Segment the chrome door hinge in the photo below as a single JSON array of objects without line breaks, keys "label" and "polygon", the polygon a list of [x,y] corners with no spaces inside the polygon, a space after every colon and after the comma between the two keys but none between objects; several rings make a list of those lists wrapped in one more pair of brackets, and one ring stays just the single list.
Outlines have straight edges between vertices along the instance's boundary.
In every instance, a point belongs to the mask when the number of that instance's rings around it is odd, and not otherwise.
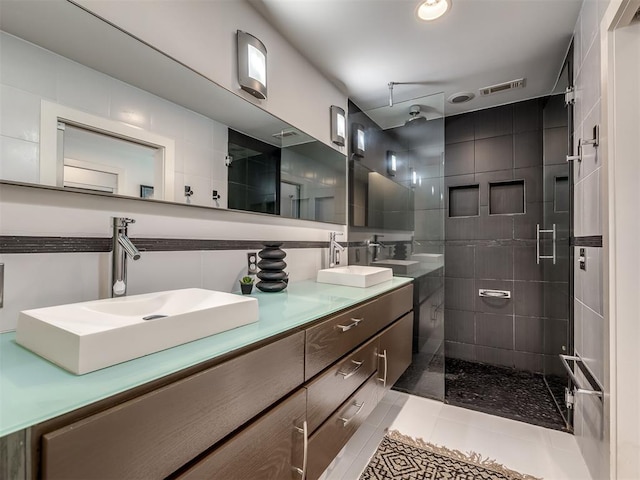
[{"label": "chrome door hinge", "polygon": [[575,404],[575,397],[573,391],[566,387],[565,388],[565,401],[567,409],[572,409],[574,404]]},{"label": "chrome door hinge", "polygon": [[573,86],[567,86],[565,90],[565,106],[567,106],[575,104],[575,98],[576,96],[575,91]]}]

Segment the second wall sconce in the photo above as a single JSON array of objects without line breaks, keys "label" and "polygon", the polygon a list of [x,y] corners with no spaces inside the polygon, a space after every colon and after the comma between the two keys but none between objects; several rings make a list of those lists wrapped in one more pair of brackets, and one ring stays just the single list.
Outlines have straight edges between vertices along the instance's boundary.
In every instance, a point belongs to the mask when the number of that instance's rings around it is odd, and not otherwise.
[{"label": "second wall sconce", "polygon": [[352,149],[354,155],[360,157],[364,157],[365,151],[365,129],[363,125],[356,123],[352,123]]},{"label": "second wall sconce", "polygon": [[334,105],[330,107],[331,118],[330,119],[331,141],[340,146],[344,146],[346,137],[346,123],[345,110],[337,106]]},{"label": "second wall sconce", "polygon": [[237,34],[237,47],[238,81],[241,88],[257,98],[262,99],[267,99],[267,51],[265,45],[257,38],[238,29]]},{"label": "second wall sconce", "polygon": [[397,171],[397,156],[395,152],[391,151],[387,151],[387,171],[390,177],[391,176],[395,176]]}]

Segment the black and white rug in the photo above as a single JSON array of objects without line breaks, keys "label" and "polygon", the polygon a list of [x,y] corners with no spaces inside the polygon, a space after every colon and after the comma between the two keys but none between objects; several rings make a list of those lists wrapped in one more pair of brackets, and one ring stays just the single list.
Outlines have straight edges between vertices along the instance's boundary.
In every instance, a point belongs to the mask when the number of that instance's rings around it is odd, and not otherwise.
[{"label": "black and white rug", "polygon": [[536,477],[514,471],[488,458],[484,458],[479,454],[471,451],[467,454],[425,442],[421,439],[413,439],[394,430],[386,434],[359,480],[438,480],[442,479],[461,480],[542,480]]}]

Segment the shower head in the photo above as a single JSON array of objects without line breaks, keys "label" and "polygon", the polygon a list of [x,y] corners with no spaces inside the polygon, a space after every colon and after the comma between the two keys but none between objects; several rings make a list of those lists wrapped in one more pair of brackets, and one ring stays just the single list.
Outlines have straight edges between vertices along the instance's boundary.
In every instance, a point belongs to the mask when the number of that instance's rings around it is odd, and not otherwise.
[{"label": "shower head", "polygon": [[412,123],[421,123],[427,120],[421,113],[421,105],[412,105],[409,110],[409,118],[405,121],[405,125],[408,125]]}]

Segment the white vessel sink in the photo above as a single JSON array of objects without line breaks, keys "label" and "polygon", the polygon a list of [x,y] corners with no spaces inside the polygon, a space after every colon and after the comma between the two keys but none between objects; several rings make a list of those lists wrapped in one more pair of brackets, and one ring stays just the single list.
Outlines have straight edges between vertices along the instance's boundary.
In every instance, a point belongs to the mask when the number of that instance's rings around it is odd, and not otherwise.
[{"label": "white vessel sink", "polygon": [[388,259],[386,260],[379,260],[371,263],[372,266],[387,267],[392,269],[393,273],[400,274],[410,274],[415,272],[420,269],[420,261],[400,260]]},{"label": "white vessel sink", "polygon": [[392,279],[393,275],[392,269],[388,268],[352,265],[354,266],[349,266],[318,270],[316,282],[364,288],[379,284]]},{"label": "white vessel sink", "polygon": [[193,288],[138,295],[22,311],[19,315],[16,336],[17,343],[75,374],[83,374],[251,323],[258,321],[258,303],[256,299],[222,292]]}]

